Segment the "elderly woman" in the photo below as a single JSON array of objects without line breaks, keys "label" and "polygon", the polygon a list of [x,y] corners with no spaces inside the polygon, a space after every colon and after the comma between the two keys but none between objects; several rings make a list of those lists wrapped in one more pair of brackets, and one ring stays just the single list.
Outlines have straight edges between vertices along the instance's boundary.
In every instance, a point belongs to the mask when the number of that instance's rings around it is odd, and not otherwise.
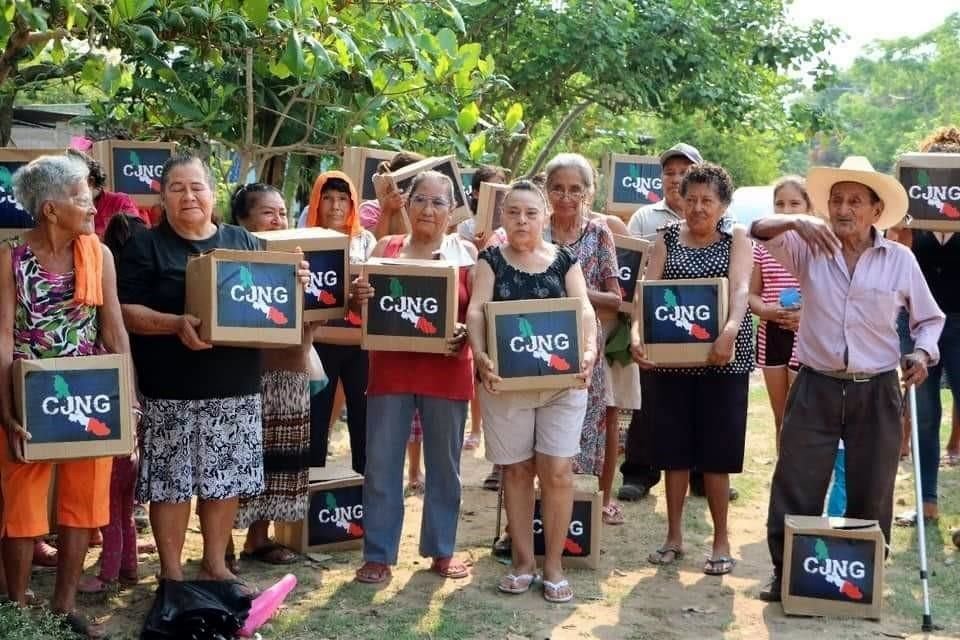
[{"label": "elderly woman", "polygon": [[59,479],[57,520],[59,547],[57,576],[51,605],[69,628],[83,636],[99,637],[102,633],[74,612],[75,596],[92,530],[109,523],[111,458],[90,458],[53,463],[23,463],[23,442],[31,437],[18,422],[12,398],[11,368],[13,360],[87,356],[105,353],[128,353],[129,347],[117,295],[116,274],[111,253],[94,235],[94,205],[85,164],[65,156],[42,156],[16,172],[13,183],[15,197],[32,216],[37,226],[0,249],[0,417],[8,442],[0,448],[0,487],[5,501],[3,515],[3,554],[10,599],[25,606],[35,537],[48,533],[47,500],[54,465]]},{"label": "elderly woman", "polygon": [[669,223],[659,232],[644,279],[683,279],[724,277],[729,279],[729,315],[712,347],[705,366],[690,368],[661,367],[646,359],[639,333],[639,319],[633,321],[631,343],[634,356],[644,373],[641,380],[642,397],[641,426],[653,436],[653,462],[665,472],[668,525],[666,540],[647,560],[660,566],[677,562],[683,555],[682,515],[691,468],[703,472],[706,495],[714,527],[712,551],[702,570],[707,576],[729,574],[735,563],[731,556],[727,525],[729,498],[729,474],[742,472],[750,372],[753,366],[752,324],[746,310],[752,265],[752,246],[745,230],[724,216],[735,188],[731,178],[721,166],[705,163],[692,165],[683,179],[680,190],[685,200],[683,221]]},{"label": "elderly woman", "polygon": [[[921,385],[928,376],[928,366],[938,364],[940,335],[946,321],[910,249],[883,238],[881,231],[897,224],[907,212],[908,194],[894,177],[875,172],[865,157],[849,157],[839,168],[817,167],[809,172],[807,184],[815,211],[829,213],[829,221],[806,215],[773,215],[752,223],[752,235],[799,280],[805,294],[797,348],[801,369],[788,397],[781,434],[780,453],[773,476],[767,523],[767,539],[774,570],[772,578],[758,595],[765,601],[781,600],[785,514],[820,515],[839,439],[844,439],[848,517],[877,520],[889,543],[894,489],[899,459],[902,397],[900,386]],[[907,308],[909,329],[916,346],[902,360],[896,325],[898,310]],[[902,382],[896,368],[902,363]]]},{"label": "elderly woman", "polygon": [[[588,297],[598,316],[602,313],[616,314],[621,302],[616,251],[612,234],[603,220],[595,219],[591,211],[591,202],[595,187],[593,166],[580,154],[559,154],[548,163],[545,169],[547,193],[552,214],[544,230],[544,237],[547,241],[570,249],[577,257],[587,285]],[[600,479],[604,507],[609,511],[612,503],[612,486],[615,467],[609,466],[608,473],[604,473],[605,450],[607,439],[619,439],[619,429],[617,423],[606,423],[607,387],[606,361],[600,357],[592,370],[588,388],[588,400],[580,441],[580,450],[574,461],[574,472],[595,475]],[[603,353],[604,344],[601,330],[597,321],[597,353]]]},{"label": "elderly woman", "polygon": [[[432,558],[431,570],[445,578],[461,579],[470,575],[465,565],[453,557],[459,514],[461,491],[459,468],[467,405],[474,393],[473,359],[469,346],[465,344],[466,326],[458,324],[447,354],[370,351],[370,375],[367,392],[367,462],[364,486],[364,563],[355,574],[359,582],[382,583],[391,577],[390,565],[396,563],[403,518],[403,453],[414,411],[419,410],[423,426],[426,481],[420,544],[420,555]],[[447,235],[454,199],[453,183],[444,175],[430,170],[415,177],[410,188],[408,207],[412,229],[410,235],[386,236],[378,242],[372,257],[430,260],[438,257],[459,266],[457,317],[462,324],[470,298],[470,282],[477,249],[454,234]],[[364,275],[353,282],[352,291],[355,306],[375,294]]]},{"label": "elderly woman", "polygon": [[[468,313],[468,330],[483,387],[481,391],[487,459],[502,466],[506,507],[512,535],[512,564],[510,573],[497,584],[500,591],[513,594],[527,592],[535,578],[536,566],[533,545],[534,476],[539,477],[545,526],[544,597],[548,602],[567,602],[574,595],[563,573],[561,558],[573,504],[572,457],[579,453],[581,428],[587,407],[586,387],[596,360],[596,321],[583,275],[573,250],[545,242],[542,235],[548,220],[547,205],[541,190],[528,180],[514,183],[504,199],[502,217],[508,243],[481,252]],[[550,392],[497,392],[498,379],[487,351],[484,304],[490,301],[513,301],[576,296],[582,300],[585,350],[581,366],[582,388]]]},{"label": "elderly woman", "polygon": [[[314,346],[324,366],[330,383],[311,400],[311,466],[325,466],[328,451],[329,427],[335,403],[335,393],[339,381],[344,391],[353,471],[363,475],[366,464],[366,443],[367,389],[369,366],[368,354],[360,349],[361,333],[358,316],[350,313],[346,319],[325,322],[314,330]],[[364,263],[374,250],[377,241],[372,233],[361,226],[358,210],[358,194],[348,175],[335,171],[321,173],[314,182],[306,226],[328,228],[350,236],[349,259],[352,264]]]},{"label": "elderly woman", "polygon": [[[196,495],[204,545],[199,578],[216,580],[236,580],[226,563],[225,553],[237,511],[238,498],[259,495],[264,489],[261,425],[261,355],[257,349],[212,346],[199,338],[200,319],[183,313],[186,293],[185,275],[188,258],[214,249],[259,250],[259,240],[242,228],[214,222],[214,195],[210,170],[198,156],[177,155],[165,162],[160,179],[163,220],[158,226],[134,236],[124,248],[120,264],[120,298],[126,325],[131,334],[132,352],[144,405],[144,417],[140,432],[141,463],[137,491],[139,502],[150,502],[150,518],[159,554],[161,579],[183,580],[181,557],[192,499]],[[301,270],[301,280],[310,276]]]},{"label": "elderly woman", "polygon": [[128,194],[108,191],[105,187],[107,177],[103,170],[102,164],[85,153],[72,149],[68,149],[66,154],[85,163],[89,172],[88,183],[92,192],[97,212],[95,218],[95,233],[102,238],[111,219],[118,214],[125,214],[142,219],[145,223],[149,223],[145,216],[141,215],[138,205]]}]

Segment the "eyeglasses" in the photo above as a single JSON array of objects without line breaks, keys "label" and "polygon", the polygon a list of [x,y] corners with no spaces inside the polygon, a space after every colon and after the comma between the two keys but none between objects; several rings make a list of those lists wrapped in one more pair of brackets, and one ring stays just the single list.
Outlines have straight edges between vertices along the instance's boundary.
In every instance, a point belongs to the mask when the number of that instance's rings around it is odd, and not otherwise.
[{"label": "eyeglasses", "polygon": [[570,199],[571,200],[582,200],[585,196],[585,191],[579,189],[575,189],[568,191],[556,188],[548,191],[551,198],[558,200]]},{"label": "eyeglasses", "polygon": [[428,203],[433,205],[434,209],[442,210],[450,208],[451,204],[446,199],[437,197],[433,198],[418,194],[411,197],[410,200],[411,204],[420,207],[426,207]]}]

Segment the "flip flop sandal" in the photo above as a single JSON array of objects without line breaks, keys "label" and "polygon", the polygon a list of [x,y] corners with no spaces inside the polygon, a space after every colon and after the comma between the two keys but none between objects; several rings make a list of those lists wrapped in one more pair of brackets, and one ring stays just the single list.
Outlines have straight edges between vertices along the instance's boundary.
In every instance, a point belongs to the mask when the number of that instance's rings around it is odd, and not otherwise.
[{"label": "flip flop sandal", "polygon": [[498,471],[492,471],[484,480],[482,485],[483,489],[491,491],[498,491],[500,487],[500,476]]},{"label": "flip flop sandal", "polygon": [[463,446],[463,450],[474,450],[478,448],[482,439],[478,436],[475,436],[471,434],[465,438]]},{"label": "flip flop sandal", "polygon": [[101,625],[92,624],[79,614],[75,612],[60,615],[60,623],[62,627],[83,638],[106,638],[106,632]]},{"label": "flip flop sandal", "polygon": [[736,560],[727,556],[720,556],[716,558],[707,558],[703,570],[704,575],[719,576],[728,574],[732,571],[736,564]]},{"label": "flip flop sandal", "polygon": [[[555,583],[543,579],[543,598],[548,602],[557,604],[571,601],[574,596],[573,592],[567,579],[563,579]],[[565,595],[560,595],[564,590],[568,593]]]},{"label": "flip flop sandal", "polygon": [[58,562],[58,552],[56,548],[44,541],[35,542],[32,559],[32,564],[35,566],[48,568],[57,566]]},{"label": "flip flop sandal", "polygon": [[436,558],[431,565],[430,570],[440,576],[447,579],[462,579],[469,576],[469,570],[463,563],[451,558]]},{"label": "flip flop sandal", "polygon": [[295,552],[276,542],[271,541],[252,551],[242,551],[239,557],[243,560],[252,560],[267,564],[280,566],[294,564],[300,559]]},{"label": "flip flop sandal", "polygon": [[537,576],[530,574],[521,574],[517,575],[510,573],[502,578],[497,586],[499,592],[517,595],[525,593],[530,589],[532,584],[537,580]]},{"label": "flip flop sandal", "polygon": [[612,502],[602,508],[602,521],[608,525],[622,525],[625,521],[624,513],[621,506],[618,503]]},{"label": "flip flop sandal", "polygon": [[95,576],[82,576],[77,585],[77,592],[85,594],[100,594],[105,593],[113,589],[115,585],[111,582],[107,581]]},{"label": "flip flop sandal", "polygon": [[[674,564],[680,561],[684,557],[684,552],[680,548],[664,546],[656,550],[648,556],[648,562],[652,564],[666,566]],[[667,558],[668,554],[673,554],[669,559]]]},{"label": "flip flop sandal", "polygon": [[385,564],[373,562],[367,562],[355,571],[355,581],[367,584],[380,584],[389,580],[392,576],[392,572],[389,566]]},{"label": "flip flop sandal", "polygon": [[419,480],[415,481],[407,483],[404,493],[404,497],[419,496],[424,495],[425,491],[425,486],[424,481]]}]

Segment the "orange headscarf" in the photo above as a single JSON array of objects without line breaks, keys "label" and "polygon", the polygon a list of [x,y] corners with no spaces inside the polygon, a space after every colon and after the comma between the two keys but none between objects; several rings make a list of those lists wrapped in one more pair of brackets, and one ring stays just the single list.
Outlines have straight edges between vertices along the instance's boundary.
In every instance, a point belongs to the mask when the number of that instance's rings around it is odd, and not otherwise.
[{"label": "orange headscarf", "polygon": [[74,299],[77,303],[92,306],[103,306],[103,288],[102,284],[103,272],[103,252],[100,239],[94,234],[78,236],[74,241],[74,260],[75,290]]},{"label": "orange headscarf", "polygon": [[351,236],[357,236],[362,230],[359,214],[359,199],[357,191],[351,179],[344,173],[340,171],[330,171],[320,174],[316,179],[311,193],[306,221],[306,227],[321,227],[321,196],[324,185],[331,179],[337,178],[343,180],[348,186],[350,192],[351,206],[346,217],[345,224]]}]

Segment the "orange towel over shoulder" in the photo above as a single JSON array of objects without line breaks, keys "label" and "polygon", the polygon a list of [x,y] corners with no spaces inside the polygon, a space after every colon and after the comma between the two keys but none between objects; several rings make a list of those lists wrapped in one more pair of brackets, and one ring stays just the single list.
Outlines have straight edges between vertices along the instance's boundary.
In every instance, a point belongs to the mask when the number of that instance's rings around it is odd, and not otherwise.
[{"label": "orange towel over shoulder", "polygon": [[103,306],[103,252],[100,239],[94,234],[78,236],[74,242],[75,301],[81,304],[93,306]]}]

